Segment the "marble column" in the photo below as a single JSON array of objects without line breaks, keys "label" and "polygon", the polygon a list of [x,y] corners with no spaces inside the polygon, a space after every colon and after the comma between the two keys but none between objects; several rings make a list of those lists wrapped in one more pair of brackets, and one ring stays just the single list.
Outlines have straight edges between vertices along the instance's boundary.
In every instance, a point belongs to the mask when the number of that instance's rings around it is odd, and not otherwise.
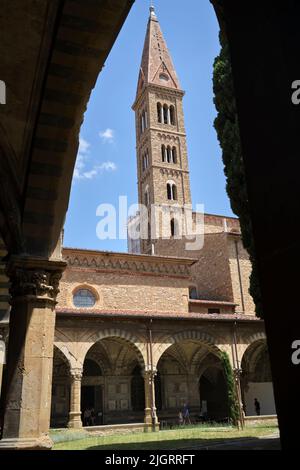
[{"label": "marble column", "polygon": [[12,256],[7,264],[7,273],[10,279],[11,310],[10,315],[10,326],[6,368],[3,380],[1,403],[2,439],[0,443],[0,449],[48,449],[52,447],[52,442],[48,435],[50,421],[54,331],[55,325],[55,313],[56,297],[59,291],[59,282],[66,263],[60,260],[54,261],[38,258]]},{"label": "marble column", "polygon": [[81,409],[81,389],[82,373],[82,369],[71,369],[70,373],[71,377],[70,406],[69,418],[68,427],[71,428],[82,428]]}]

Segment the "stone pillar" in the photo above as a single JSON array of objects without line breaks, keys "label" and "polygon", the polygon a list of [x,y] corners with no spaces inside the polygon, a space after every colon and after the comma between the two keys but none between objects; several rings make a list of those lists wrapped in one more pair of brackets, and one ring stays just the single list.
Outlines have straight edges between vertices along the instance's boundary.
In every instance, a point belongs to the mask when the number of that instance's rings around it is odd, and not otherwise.
[{"label": "stone pillar", "polygon": [[1,403],[2,439],[0,443],[0,449],[44,449],[51,448],[52,442],[48,435],[50,421],[54,331],[55,325],[55,308],[59,282],[66,263],[62,261],[51,261],[40,258],[20,257],[12,256],[7,265],[7,271],[11,285],[10,289],[11,299],[10,327],[6,368],[4,376]]},{"label": "stone pillar", "polygon": [[168,117],[167,119],[168,121],[169,126],[171,123],[171,118],[170,107],[168,107],[167,117]]},{"label": "stone pillar", "polygon": [[150,430],[152,428],[153,432],[157,429],[159,425],[156,411],[155,398],[155,379],[156,371],[148,370],[144,372],[145,395],[145,415],[144,422],[147,426],[146,430]]},{"label": "stone pillar", "polygon": [[70,373],[71,377],[70,405],[69,419],[68,426],[70,428],[82,428],[81,409],[81,387],[82,373],[83,373],[82,369],[71,369]]},{"label": "stone pillar", "polygon": [[164,121],[164,110],[162,105],[161,107],[161,122],[163,125]]}]

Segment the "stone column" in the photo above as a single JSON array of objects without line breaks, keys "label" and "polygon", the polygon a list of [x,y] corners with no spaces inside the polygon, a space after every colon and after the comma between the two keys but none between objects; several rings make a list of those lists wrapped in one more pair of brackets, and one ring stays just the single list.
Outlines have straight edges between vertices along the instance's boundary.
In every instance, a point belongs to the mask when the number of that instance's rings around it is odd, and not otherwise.
[{"label": "stone column", "polygon": [[71,377],[70,406],[69,418],[68,427],[71,428],[82,428],[81,409],[81,387],[82,373],[83,373],[82,369],[71,369],[70,373]]},{"label": "stone column", "polygon": [[0,449],[44,449],[51,448],[52,442],[48,435],[50,421],[54,331],[55,325],[55,313],[56,297],[59,291],[58,287],[62,272],[67,264],[62,261],[51,261],[40,258],[20,257],[12,256],[7,265],[7,273],[10,279],[11,308],[10,319],[10,326],[6,370],[4,376],[1,403],[2,439],[0,443]]},{"label": "stone column", "polygon": [[156,411],[155,398],[155,379],[156,371],[148,370],[144,372],[145,395],[145,415],[144,422],[147,426],[147,430],[151,429],[155,431],[159,425]]}]

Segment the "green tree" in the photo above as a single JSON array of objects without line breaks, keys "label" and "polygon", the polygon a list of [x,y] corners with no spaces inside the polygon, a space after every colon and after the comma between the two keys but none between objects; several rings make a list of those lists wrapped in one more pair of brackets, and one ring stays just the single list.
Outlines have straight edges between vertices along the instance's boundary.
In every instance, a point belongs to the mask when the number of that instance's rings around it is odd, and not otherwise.
[{"label": "green tree", "polygon": [[227,387],[229,417],[233,425],[237,426],[239,422],[239,412],[238,399],[234,376],[233,372],[227,352],[221,352],[221,360]]},{"label": "green tree", "polygon": [[226,40],[222,33],[220,33],[221,52],[214,62],[213,80],[214,102],[218,114],[215,120],[214,124],[222,151],[222,157],[224,165],[224,171],[227,181],[226,188],[231,204],[232,211],[239,217],[241,229],[243,245],[249,254],[252,265],[252,272],[250,278],[250,287],[249,291],[255,303],[257,316],[261,318],[263,317],[262,311],[261,296],[257,273],[257,266],[252,231],[252,227],[250,215],[241,146],[239,129],[230,58],[228,45]]}]

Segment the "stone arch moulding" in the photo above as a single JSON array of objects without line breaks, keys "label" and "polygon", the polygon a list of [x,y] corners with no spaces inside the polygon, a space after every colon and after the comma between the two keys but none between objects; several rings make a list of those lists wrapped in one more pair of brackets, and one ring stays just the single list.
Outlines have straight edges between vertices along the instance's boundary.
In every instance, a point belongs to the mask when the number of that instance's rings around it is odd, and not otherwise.
[{"label": "stone arch moulding", "polygon": [[247,337],[245,341],[243,342],[244,344],[240,346],[239,355],[241,356],[239,357],[240,363],[241,363],[245,353],[251,345],[258,341],[266,341],[266,334],[263,332],[258,332],[256,333],[251,335]]},{"label": "stone arch moulding", "polygon": [[87,353],[92,346],[98,342],[104,339],[114,338],[121,339],[134,349],[137,355],[138,361],[143,371],[147,363],[147,353],[146,344],[130,333],[124,330],[116,328],[109,329],[105,329],[101,331],[93,332],[85,341],[85,345],[84,350],[82,350],[83,355],[82,358],[82,362],[83,364]]},{"label": "stone arch moulding", "polygon": [[180,332],[174,335],[169,335],[164,337],[159,340],[159,344],[153,348],[153,366],[157,367],[158,362],[164,353],[170,347],[174,344],[190,340],[194,340],[198,341],[207,347],[209,351],[219,356],[221,350],[219,346],[217,341],[209,334],[205,332],[201,331],[195,331],[189,330],[187,331]]}]

